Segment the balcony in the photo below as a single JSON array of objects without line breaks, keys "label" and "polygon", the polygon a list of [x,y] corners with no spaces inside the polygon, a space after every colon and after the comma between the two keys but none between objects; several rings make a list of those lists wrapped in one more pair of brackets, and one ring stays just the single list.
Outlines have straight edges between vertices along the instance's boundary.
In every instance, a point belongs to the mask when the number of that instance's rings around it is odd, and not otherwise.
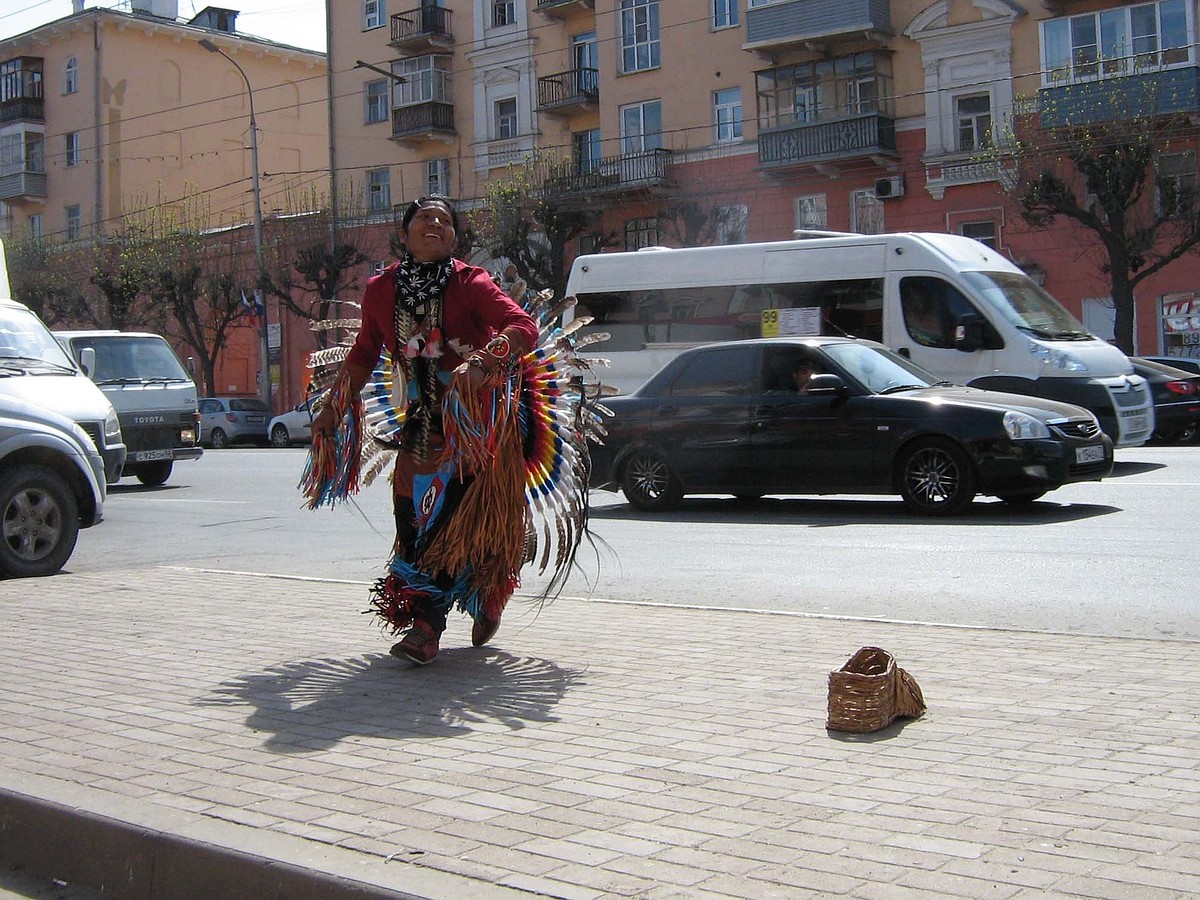
[{"label": "balcony", "polygon": [[0,175],[0,201],[7,202],[47,198],[47,182],[45,172],[40,172],[29,170],[23,170]]},{"label": "balcony", "polygon": [[999,165],[995,162],[966,157],[947,156],[940,159],[927,161],[925,166],[926,188],[933,199],[939,200],[943,199],[946,189],[954,186],[999,181],[1001,177]]},{"label": "balcony", "polygon": [[44,122],[44,104],[43,59],[39,57],[14,57],[0,64],[0,123],[19,121]]},{"label": "balcony", "polygon": [[891,25],[889,0],[793,0],[785,3],[778,3],[746,10],[746,41],[742,48],[748,50],[769,51],[799,44],[828,45],[868,37],[882,42],[894,33]]},{"label": "balcony", "polygon": [[536,11],[550,18],[565,19],[584,11],[594,11],[594,0],[537,0]]},{"label": "balcony", "polygon": [[760,131],[758,140],[759,164],[765,168],[778,168],[827,162],[832,160],[867,157],[897,158],[895,125],[894,118],[873,112],[828,121],[798,124]]},{"label": "balcony", "polygon": [[449,143],[457,133],[454,124],[454,107],[451,103],[439,101],[426,101],[392,109],[393,139],[406,144],[418,144],[432,139]]},{"label": "balcony", "polygon": [[661,148],[616,156],[601,158],[582,171],[578,165],[573,163],[553,167],[543,185],[544,194],[558,198],[581,197],[599,195],[614,195],[637,192],[656,194],[674,185],[667,173],[672,151]]},{"label": "balcony", "polygon": [[1039,119],[1042,127],[1076,126],[1106,121],[1122,120],[1176,113],[1195,113],[1200,111],[1200,68],[1184,66],[1078,82],[1043,88],[1037,94]]},{"label": "balcony", "polygon": [[0,124],[17,121],[36,122],[44,122],[44,100],[40,97],[19,97],[0,102]]},{"label": "balcony", "polygon": [[543,112],[562,115],[595,108],[599,100],[599,73],[597,69],[589,68],[579,68],[538,78],[538,109]]},{"label": "balcony", "polygon": [[391,26],[390,45],[411,54],[421,54],[439,50],[448,50],[453,48],[454,41],[451,31],[451,10],[433,6],[423,6],[410,11],[393,15],[390,21]]}]

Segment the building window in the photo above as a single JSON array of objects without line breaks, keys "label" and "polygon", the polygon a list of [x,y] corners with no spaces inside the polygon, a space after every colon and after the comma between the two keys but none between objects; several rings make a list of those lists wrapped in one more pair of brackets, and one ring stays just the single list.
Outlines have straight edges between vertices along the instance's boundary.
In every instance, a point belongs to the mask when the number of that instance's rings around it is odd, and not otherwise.
[{"label": "building window", "polygon": [[743,134],[741,92],[740,87],[713,91],[714,140],[719,143],[735,142],[741,139]]},{"label": "building window", "polygon": [[1157,203],[1160,215],[1169,218],[1178,218],[1192,215],[1195,208],[1197,177],[1197,167],[1195,150],[1182,152],[1160,154],[1156,160]]},{"label": "building window", "polygon": [[794,220],[796,229],[828,230],[827,198],[825,194],[797,196],[794,201]]},{"label": "building window", "polygon": [[76,57],[73,56],[68,58],[64,66],[63,73],[63,94],[70,94],[78,92],[78,63]]},{"label": "building window", "polygon": [[378,169],[367,171],[367,203],[369,212],[374,213],[389,211],[391,207],[390,186],[390,169]]},{"label": "building window", "polygon": [[994,250],[997,249],[997,227],[995,221],[987,221],[963,223],[960,229],[962,236],[974,239],[984,244]]},{"label": "building window", "polygon": [[1161,0],[1161,2],[1137,4],[1043,21],[1041,25],[1043,77],[1046,84],[1053,84],[1119,76],[1141,71],[1181,65],[1193,65],[1194,43],[1188,38],[1195,28],[1189,21],[1189,4],[1183,0]]},{"label": "building window", "polygon": [[494,101],[494,139],[503,140],[515,138],[518,134],[517,115],[517,102],[515,98],[509,98],[502,100]]},{"label": "building window", "polygon": [[43,235],[42,214],[33,214],[29,216],[28,223],[30,237],[36,240],[40,240]]},{"label": "building window", "polygon": [[660,24],[658,0],[620,0],[620,26],[621,72],[634,72],[658,67],[660,63]]},{"label": "building window", "polygon": [[992,144],[992,131],[991,98],[987,93],[957,97],[955,103],[957,126],[957,149],[964,152],[990,148]]},{"label": "building window", "polygon": [[596,128],[587,131],[573,133],[572,137],[573,147],[573,158],[575,165],[575,171],[579,174],[587,174],[593,171],[599,166],[601,158],[600,150],[601,142],[600,129]]},{"label": "building window", "polygon": [[426,161],[425,193],[429,195],[436,194],[447,196],[451,196],[450,177],[450,162],[448,158],[439,158]]},{"label": "building window", "polygon": [[625,106],[620,108],[621,134],[621,153],[632,154],[662,148],[662,119],[661,102],[656,100]]},{"label": "building window", "polygon": [[712,10],[712,29],[718,29],[738,26],[739,22],[738,0],[712,0],[711,4]]},{"label": "building window", "polygon": [[385,24],[386,18],[386,5],[385,0],[363,0],[363,30],[368,30],[380,27]]},{"label": "building window", "polygon": [[870,189],[851,191],[851,227],[854,232],[862,234],[880,234],[885,232],[884,219],[884,203],[876,195],[874,189]]},{"label": "building window", "polygon": [[79,165],[80,161],[80,141],[78,132],[67,132],[65,138],[64,163],[66,167],[74,167]]},{"label": "building window", "polygon": [[388,121],[390,117],[389,84],[387,80],[369,81],[365,86],[365,123],[370,124]]},{"label": "building window", "polygon": [[628,219],[624,226],[625,250],[636,250],[645,247],[656,246],[660,244],[659,225],[656,217]]},{"label": "building window", "polygon": [[79,205],[70,205],[65,208],[65,236],[67,241],[74,241],[79,239],[81,235],[81,209]]},{"label": "building window", "polygon": [[516,24],[515,0],[491,0],[491,27],[498,28]]},{"label": "building window", "polygon": [[449,56],[425,56],[408,58],[392,63],[392,69],[395,74],[403,77],[404,81],[396,85],[396,106],[401,107],[430,101],[451,102],[451,80],[448,68]]},{"label": "building window", "polygon": [[717,213],[717,243],[723,245],[747,243],[748,206],[738,205],[719,207]]},{"label": "building window", "polygon": [[891,114],[892,83],[888,56],[865,51],[855,55],[782,67],[756,73],[756,101],[760,127],[773,128],[867,113]]}]

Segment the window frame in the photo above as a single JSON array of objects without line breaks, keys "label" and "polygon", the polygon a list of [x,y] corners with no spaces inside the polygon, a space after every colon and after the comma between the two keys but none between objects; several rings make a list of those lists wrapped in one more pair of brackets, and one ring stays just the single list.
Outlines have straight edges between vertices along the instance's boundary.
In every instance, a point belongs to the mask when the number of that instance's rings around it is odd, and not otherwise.
[{"label": "window frame", "polygon": [[388,79],[379,79],[370,81],[364,83],[364,124],[368,125],[391,121],[391,96],[390,83]]},{"label": "window frame", "polygon": [[363,0],[362,11],[362,31],[374,30],[387,24],[386,0]]},{"label": "window frame", "polygon": [[[956,152],[966,153],[989,149],[993,146],[994,132],[993,99],[989,91],[982,92],[957,93],[952,98],[955,120],[955,145]],[[987,100],[987,111],[982,113],[964,113],[960,105],[965,101],[981,100]],[[964,126],[969,126],[971,135],[972,146],[966,146],[964,140]],[[981,130],[980,125],[986,118],[986,128]]]},{"label": "window frame", "polygon": [[517,13],[515,0],[489,0],[488,27],[493,29],[510,27],[517,24]]},{"label": "window frame", "polygon": [[[1155,208],[1158,215],[1168,219],[1184,218],[1193,214],[1196,205],[1198,180],[1197,169],[1197,154],[1195,148],[1177,151],[1159,153],[1155,159]],[[1180,160],[1179,171],[1163,171],[1166,162]],[[1175,195],[1168,199],[1163,189],[1165,183],[1175,184]]]},{"label": "window frame", "polygon": [[[1043,20],[1039,24],[1039,51],[1043,86],[1054,86],[1109,79],[1148,70],[1157,71],[1196,65],[1196,28],[1193,5],[1185,0],[1153,0],[1149,2],[1085,12]],[[1138,30],[1139,20],[1144,21],[1146,11],[1154,12],[1154,31]],[[1164,25],[1164,9],[1172,19]],[[1182,11],[1182,23],[1174,21]],[[1179,34],[1171,34],[1177,28],[1183,29]]]},{"label": "window frame", "polygon": [[65,226],[64,230],[65,240],[69,242],[79,240],[82,236],[82,219],[81,206],[78,204],[71,204],[64,207],[64,212]]},{"label": "window frame", "polygon": [[445,157],[426,160],[425,185],[427,195],[438,194],[445,196],[451,196],[450,179],[450,159]]},{"label": "window frame", "polygon": [[[744,139],[744,123],[741,86],[736,86],[712,91],[713,117],[713,131],[714,143],[738,143]],[[737,95],[735,100],[720,100],[723,95]]]},{"label": "window frame", "polygon": [[67,95],[77,93],[79,89],[79,78],[78,61],[75,56],[70,56],[64,64],[63,71],[63,86],[62,91],[63,95]]},{"label": "window frame", "polygon": [[626,74],[654,69],[661,67],[661,24],[659,0],[620,0],[618,11],[618,53],[621,72]]},{"label": "window frame", "polygon": [[721,30],[740,26],[739,0],[711,0],[710,7],[710,30]]},{"label": "window frame", "polygon": [[644,247],[657,246],[661,244],[661,225],[657,216],[637,217],[625,220],[622,233],[626,251],[637,250]]},{"label": "window frame", "polygon": [[392,207],[390,189],[390,168],[384,167],[365,171],[367,212],[372,214],[391,211]]},{"label": "window frame", "polygon": [[67,132],[64,136],[64,167],[69,168],[77,167],[81,162],[80,133],[76,131],[74,132]]},{"label": "window frame", "polygon": [[[660,99],[655,99],[627,104],[620,107],[618,112],[621,131],[620,141],[621,153],[627,156],[663,148],[662,111],[662,103]],[[658,127],[657,131],[646,131],[647,112],[651,109],[657,109]],[[628,123],[628,114],[637,110],[637,119],[638,131],[629,131],[626,127]]]},{"label": "window frame", "polygon": [[[492,118],[493,140],[501,141],[512,140],[520,136],[519,105],[516,97],[505,97],[492,101]],[[511,112],[508,111],[511,106]]]}]

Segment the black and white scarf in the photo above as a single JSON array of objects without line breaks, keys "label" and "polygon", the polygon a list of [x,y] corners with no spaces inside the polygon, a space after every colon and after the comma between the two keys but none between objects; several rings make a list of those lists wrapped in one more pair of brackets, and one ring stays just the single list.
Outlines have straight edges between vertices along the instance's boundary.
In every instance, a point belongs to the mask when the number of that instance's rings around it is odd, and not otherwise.
[{"label": "black and white scarf", "polygon": [[402,378],[404,383],[396,385],[406,397],[408,382],[417,386],[417,398],[408,402],[406,418],[412,429],[412,450],[419,460],[426,456],[430,429],[437,412],[437,359],[443,351],[443,336],[442,331],[445,288],[453,271],[452,258],[431,262],[419,262],[406,252],[400,262],[396,277],[394,324],[396,337],[396,350],[394,357],[397,379]]}]

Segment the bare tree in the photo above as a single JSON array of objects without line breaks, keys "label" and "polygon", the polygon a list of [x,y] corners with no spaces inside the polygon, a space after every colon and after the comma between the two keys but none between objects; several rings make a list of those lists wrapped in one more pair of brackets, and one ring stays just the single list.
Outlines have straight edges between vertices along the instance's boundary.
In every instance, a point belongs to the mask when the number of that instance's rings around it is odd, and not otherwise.
[{"label": "bare tree", "polygon": [[521,165],[513,165],[505,177],[488,184],[483,204],[471,212],[469,225],[475,244],[485,250],[494,258],[504,258],[515,266],[519,277],[535,290],[550,287],[561,297],[567,282],[566,250],[570,241],[585,235],[599,236],[600,213],[563,188],[561,178],[553,174],[563,168],[551,158],[534,153]]},{"label": "bare tree", "polygon": [[[1139,284],[1200,245],[1200,206],[1197,202],[1195,144],[1197,130],[1187,116],[1164,110],[1155,84],[1131,76],[1059,89],[1053,102],[1014,116],[1010,128],[989,158],[1003,170],[1002,184],[1026,223],[1035,229],[1047,229],[1061,216],[1093,233],[1100,272],[1109,279],[1115,314],[1115,341],[1122,350],[1133,354],[1135,293]],[[1184,165],[1173,171],[1174,154],[1182,154]]]},{"label": "bare tree", "polygon": [[42,238],[28,234],[6,246],[13,299],[25,304],[50,326],[62,323],[92,322],[92,308],[80,287],[84,279],[77,270],[81,264],[81,254],[68,247],[51,245]]}]

